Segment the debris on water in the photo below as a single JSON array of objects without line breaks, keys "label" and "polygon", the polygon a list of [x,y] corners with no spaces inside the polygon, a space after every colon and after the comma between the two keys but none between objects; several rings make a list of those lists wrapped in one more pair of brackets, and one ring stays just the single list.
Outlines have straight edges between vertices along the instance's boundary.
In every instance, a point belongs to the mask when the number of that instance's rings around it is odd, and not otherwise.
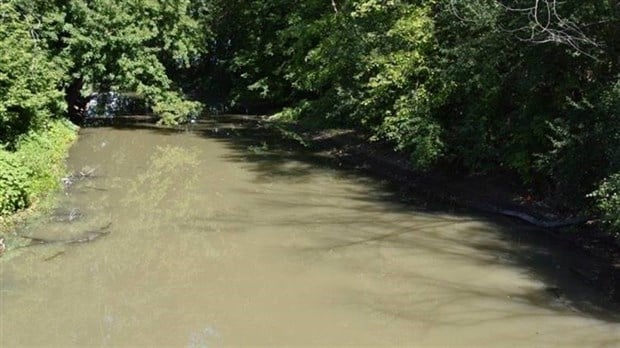
[{"label": "debris on water", "polygon": [[208,347],[211,340],[220,338],[218,331],[214,328],[209,326],[200,332],[195,332],[190,335],[190,341],[187,347],[198,348]]},{"label": "debris on water", "polygon": [[61,209],[57,210],[54,214],[53,220],[59,222],[66,222],[70,223],[75,221],[83,217],[84,216],[80,209],[76,208],[72,208],[68,211]]},{"label": "debris on water", "polygon": [[61,177],[61,182],[65,188],[65,189],[75,184],[75,182],[89,178],[93,176],[97,168],[86,166],[85,165],[82,169],[77,172],[62,178]]},{"label": "debris on water", "polygon": [[4,238],[0,238],[0,256],[2,256],[6,249],[6,245],[4,243]]},{"label": "debris on water", "polygon": [[75,208],[72,208],[70,212],[68,217],[68,221],[71,222],[78,218],[82,216],[82,215],[79,209]]},{"label": "debris on water", "polygon": [[64,177],[61,179],[61,183],[66,187],[67,187],[71,186],[74,182],[72,177],[70,176],[66,176],[68,177]]},{"label": "debris on water", "polygon": [[50,256],[45,258],[44,261],[50,261],[66,253],[64,252],[66,251],[62,250]]},{"label": "debris on water", "polygon": [[80,177],[84,178],[91,177],[94,173],[96,169],[97,168],[93,168],[86,166],[85,165],[78,173]]},{"label": "debris on water", "polygon": [[25,247],[41,245],[54,245],[52,244],[65,245],[87,243],[92,242],[103,236],[107,235],[111,233],[110,228],[112,224],[111,222],[106,225],[96,229],[83,232],[83,233],[75,237],[62,239],[54,239],[42,238],[34,236],[22,235],[19,237],[29,240],[30,244],[23,246]]}]

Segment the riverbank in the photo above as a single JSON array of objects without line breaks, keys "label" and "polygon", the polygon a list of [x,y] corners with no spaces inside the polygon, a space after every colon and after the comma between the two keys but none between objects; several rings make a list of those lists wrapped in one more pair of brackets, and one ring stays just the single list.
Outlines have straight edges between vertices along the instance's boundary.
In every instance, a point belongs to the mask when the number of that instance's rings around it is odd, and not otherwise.
[{"label": "riverbank", "polygon": [[0,198],[0,237],[5,236],[9,239],[11,233],[17,225],[33,215],[44,211],[52,205],[51,194],[61,187],[61,178],[66,175],[66,168],[65,161],[71,146],[77,138],[78,127],[65,120],[50,121],[42,130],[30,133],[19,140],[14,151],[0,150],[0,190],[2,194]]}]

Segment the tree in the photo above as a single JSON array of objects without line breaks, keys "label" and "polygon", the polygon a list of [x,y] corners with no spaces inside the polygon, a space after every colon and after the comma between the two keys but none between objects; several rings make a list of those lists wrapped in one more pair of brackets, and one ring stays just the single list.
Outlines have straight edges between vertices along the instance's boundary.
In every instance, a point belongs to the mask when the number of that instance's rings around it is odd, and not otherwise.
[{"label": "tree", "polygon": [[57,87],[62,78],[63,71],[49,59],[44,48],[32,31],[35,20],[32,16],[22,15],[12,2],[0,2],[0,146],[5,145],[12,146],[17,138],[31,129],[35,129],[44,125],[47,119],[60,116],[64,107],[62,96]]},{"label": "tree", "polygon": [[162,117],[164,122],[173,123],[198,111],[198,103],[188,102],[167,71],[187,67],[206,50],[204,33],[192,12],[193,8],[190,0],[167,2],[152,0],[71,0],[67,1],[42,1],[38,2],[20,1],[18,6],[24,13],[37,18],[39,24],[35,29],[36,34],[45,41],[46,47],[51,55],[59,57],[65,70],[64,88],[69,117],[76,122],[81,122],[86,103],[97,93],[110,91],[135,92],[144,97],[155,113]]}]

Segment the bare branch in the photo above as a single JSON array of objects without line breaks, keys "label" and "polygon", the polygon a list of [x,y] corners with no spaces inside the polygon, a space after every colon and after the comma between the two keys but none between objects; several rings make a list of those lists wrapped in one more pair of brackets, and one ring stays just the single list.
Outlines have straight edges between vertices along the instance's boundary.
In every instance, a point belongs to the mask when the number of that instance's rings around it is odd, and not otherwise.
[{"label": "bare branch", "polygon": [[[583,32],[579,25],[560,15],[558,11],[558,0],[532,0],[531,6],[527,7],[512,7],[508,5],[502,0],[494,0],[493,4],[507,12],[526,16],[530,24],[518,28],[504,29],[508,32],[516,34],[519,40],[536,44],[553,43],[563,44],[569,46],[576,51],[587,56],[594,57],[585,51],[585,47],[600,47],[597,43]],[[476,13],[471,5],[473,3],[469,0],[450,0],[451,10],[459,20],[473,22],[478,21],[483,17],[484,13]],[[458,11],[459,6],[468,6],[469,12],[475,18],[467,18]]]},{"label": "bare branch", "polygon": [[338,13],[339,12],[337,4],[335,0],[331,0],[331,4],[333,9],[335,13]]}]

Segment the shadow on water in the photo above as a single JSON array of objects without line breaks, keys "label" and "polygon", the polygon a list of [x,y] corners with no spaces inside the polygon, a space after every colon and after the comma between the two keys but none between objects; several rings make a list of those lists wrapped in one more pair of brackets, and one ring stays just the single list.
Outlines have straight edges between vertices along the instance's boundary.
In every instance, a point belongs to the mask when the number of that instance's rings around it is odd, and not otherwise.
[{"label": "shadow on water", "polygon": [[[330,251],[374,243],[386,247],[415,252],[421,251],[443,257],[460,258],[493,271],[493,266],[502,265],[515,268],[542,283],[541,287],[494,293],[486,289],[448,280],[414,269],[404,270],[403,278],[439,285],[461,295],[435,299],[437,309],[459,302],[481,297],[513,300],[563,315],[579,315],[611,322],[620,322],[620,295],[617,291],[620,270],[609,266],[563,242],[543,230],[505,218],[483,214],[435,203],[398,183],[386,181],[367,170],[363,164],[334,163],[333,159],[321,155],[322,149],[305,148],[294,140],[286,140],[251,117],[223,115],[216,118],[202,119],[190,128],[168,129],[146,124],[112,124],[115,129],[144,129],[164,135],[189,131],[193,134],[218,141],[233,150],[225,159],[247,164],[247,169],[253,173],[257,184],[277,181],[296,182],[309,181],[312,175],[327,169],[336,171],[339,177],[360,183],[368,188],[363,192],[330,193],[322,191],[321,196],[338,195],[365,203],[350,208],[338,205],[330,206],[339,212],[338,220],[318,219],[300,221],[295,216],[277,223],[308,226],[330,224],[357,225],[381,223],[383,233],[362,228],[353,234],[346,233],[324,236],[320,246],[303,248],[295,252]],[[371,305],[377,312],[396,313],[404,320],[411,315],[411,293],[406,291],[401,294],[394,293],[388,298],[379,292]],[[486,227],[476,226],[475,230],[459,234],[425,233],[428,229],[439,230],[470,222],[484,222]],[[539,315],[528,312],[516,313],[498,308],[486,320],[496,320]],[[454,323],[461,320],[464,325],[477,323],[463,320],[468,313],[454,313],[434,318],[438,325]],[[408,214],[419,212],[432,217],[428,222],[415,225],[407,224]],[[329,202],[296,202],[286,203],[310,210],[317,207],[330,208]],[[284,209],[283,201],[264,198],[263,203],[265,208]],[[381,219],[383,213],[402,214],[402,221]],[[373,262],[360,265],[373,273]],[[492,239],[476,238],[481,234],[492,235]],[[221,217],[209,217],[209,220],[226,219]],[[243,218],[235,216],[235,222]]]}]

